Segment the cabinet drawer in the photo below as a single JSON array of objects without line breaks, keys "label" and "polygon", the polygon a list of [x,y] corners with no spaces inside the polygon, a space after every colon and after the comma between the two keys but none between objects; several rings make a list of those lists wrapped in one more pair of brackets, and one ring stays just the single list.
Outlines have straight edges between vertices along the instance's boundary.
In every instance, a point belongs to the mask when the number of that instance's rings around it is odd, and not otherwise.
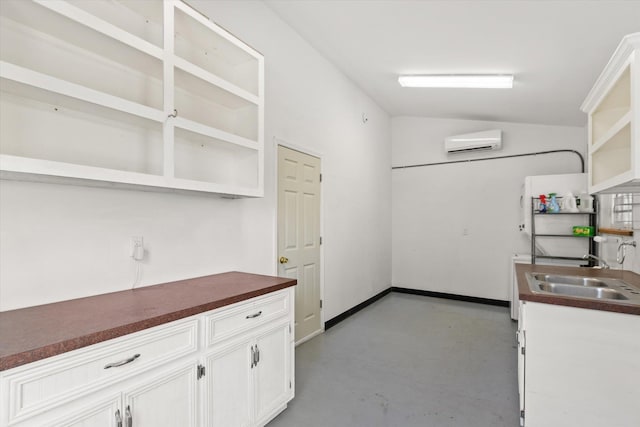
[{"label": "cabinet drawer", "polygon": [[0,425],[26,419],[32,416],[55,407],[149,369],[196,352],[198,348],[198,321],[195,317],[189,319],[160,326],[70,352],[29,364],[2,373],[2,394],[8,393],[9,406],[0,420]]},{"label": "cabinet drawer", "polygon": [[258,297],[229,308],[218,311],[217,310],[206,316],[206,345],[209,346],[251,329],[272,320],[288,314],[290,311],[290,298],[288,290],[283,290],[266,296]]}]

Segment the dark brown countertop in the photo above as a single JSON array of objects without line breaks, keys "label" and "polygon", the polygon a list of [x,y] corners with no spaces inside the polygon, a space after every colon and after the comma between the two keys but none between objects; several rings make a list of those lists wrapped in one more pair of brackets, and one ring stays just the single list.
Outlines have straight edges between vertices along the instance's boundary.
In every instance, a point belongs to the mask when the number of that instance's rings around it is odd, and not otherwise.
[{"label": "dark brown countertop", "polygon": [[293,279],[234,272],[224,273],[78,299],[8,311],[0,313],[0,371],[8,369],[159,325],[245,300],[288,287],[296,285],[297,281]]},{"label": "dark brown countertop", "polygon": [[552,295],[532,292],[529,287],[525,275],[526,272],[533,272],[551,274],[577,275],[593,277],[614,278],[622,280],[640,289],[640,275],[629,271],[621,270],[609,270],[578,267],[569,267],[545,265],[516,264],[516,271],[518,283],[519,296],[520,300],[598,310],[640,315],[640,305],[636,303],[623,301],[586,299],[562,295]]}]

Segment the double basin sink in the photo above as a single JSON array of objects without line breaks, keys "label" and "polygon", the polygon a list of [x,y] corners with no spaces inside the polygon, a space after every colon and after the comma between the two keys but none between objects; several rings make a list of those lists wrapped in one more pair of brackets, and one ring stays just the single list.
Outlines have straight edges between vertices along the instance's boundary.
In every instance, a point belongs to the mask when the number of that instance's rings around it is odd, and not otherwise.
[{"label": "double basin sink", "polygon": [[600,278],[581,276],[549,274],[539,273],[526,273],[526,277],[530,288],[532,292],[537,293],[560,295],[583,298],[601,300],[612,300],[623,302],[640,303],[640,289],[637,288],[621,280],[613,278]]}]

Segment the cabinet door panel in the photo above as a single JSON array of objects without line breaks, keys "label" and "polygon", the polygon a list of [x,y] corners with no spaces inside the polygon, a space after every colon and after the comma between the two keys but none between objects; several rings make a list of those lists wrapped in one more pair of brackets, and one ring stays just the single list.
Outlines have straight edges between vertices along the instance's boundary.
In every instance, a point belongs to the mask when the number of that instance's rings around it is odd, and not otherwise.
[{"label": "cabinet door panel", "polygon": [[256,411],[258,423],[269,417],[275,409],[287,402],[291,389],[289,371],[290,363],[290,342],[289,323],[285,323],[257,337],[256,343],[259,350],[259,360],[256,375]]},{"label": "cabinet door panel", "polygon": [[[51,424],[51,427],[117,427],[116,421],[117,411],[122,417],[122,411],[120,407],[121,394],[116,394],[106,399],[94,402],[84,408],[73,411],[68,415],[61,418]],[[35,421],[35,425],[42,425],[42,421]]]},{"label": "cabinet door panel", "polygon": [[[526,337],[524,328],[525,316],[525,306],[522,301],[519,305],[518,327],[517,336],[517,352],[518,382],[519,404],[519,408],[522,414],[525,409],[525,343]],[[521,415],[520,420],[520,425],[524,426],[524,420]]]},{"label": "cabinet door panel", "polygon": [[251,425],[252,387],[253,370],[251,344],[246,340],[239,343],[224,346],[209,355],[206,362],[206,380],[207,388],[205,396],[206,401],[205,426],[210,427],[227,427],[232,426],[243,427]]},{"label": "cabinet door panel", "polygon": [[129,409],[135,427],[153,427],[196,426],[197,420],[196,390],[197,376],[197,364],[194,362],[185,366],[167,370],[149,380],[144,381],[124,393],[123,415],[124,425],[126,425],[127,409]]}]

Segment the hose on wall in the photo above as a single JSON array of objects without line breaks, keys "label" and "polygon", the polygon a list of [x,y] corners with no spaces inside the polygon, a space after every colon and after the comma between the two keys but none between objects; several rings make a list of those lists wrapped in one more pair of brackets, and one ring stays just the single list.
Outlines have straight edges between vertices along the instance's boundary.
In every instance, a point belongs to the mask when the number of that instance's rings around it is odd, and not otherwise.
[{"label": "hose on wall", "polygon": [[567,149],[560,149],[556,150],[552,150],[528,153],[482,158],[462,160],[428,163],[411,165],[399,166],[392,166],[392,170],[397,169],[401,169],[421,167],[441,165],[482,161],[494,160],[521,157],[533,156],[557,153],[573,153],[579,157],[581,162],[581,172],[585,173],[585,160],[581,153],[575,150]]}]

